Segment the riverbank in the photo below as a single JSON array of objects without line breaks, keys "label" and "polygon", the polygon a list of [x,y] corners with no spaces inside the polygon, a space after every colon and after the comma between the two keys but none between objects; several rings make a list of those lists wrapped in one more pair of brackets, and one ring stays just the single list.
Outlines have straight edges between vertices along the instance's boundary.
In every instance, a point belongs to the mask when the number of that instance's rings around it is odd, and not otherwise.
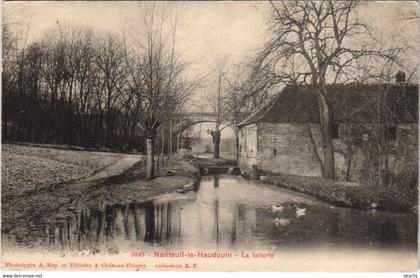
[{"label": "riverbank", "polygon": [[108,168],[120,161],[129,158],[135,160],[136,156],[114,153],[112,153],[66,150],[54,148],[26,146],[15,144],[2,144],[1,148],[2,152],[1,160],[2,188],[2,200],[15,196],[29,195],[35,192],[58,186],[67,183],[76,181],[84,178],[91,177],[100,172],[108,172]]},{"label": "riverbank", "polygon": [[[112,161],[104,159],[103,154],[91,152],[75,152],[62,150],[34,149],[29,150],[25,147],[7,146],[3,149],[2,182],[2,234],[24,243],[29,247],[35,240],[40,226],[62,221],[87,208],[104,211],[107,206],[118,204],[142,203],[164,194],[183,194],[195,189],[195,184],[201,177],[200,169],[215,167],[231,168],[235,166],[235,161],[223,159],[197,158],[187,156],[175,156],[170,159],[160,157],[155,179],[145,180],[146,165],[144,157],[131,156],[127,158],[136,158],[138,162],[129,161],[123,156],[112,156]],[[278,175],[262,177],[261,184],[269,184],[314,196],[323,201],[339,206],[363,209],[373,209],[403,211],[410,211],[417,206],[416,199],[417,193],[395,194],[395,191],[385,188],[380,191],[372,187],[364,187],[349,183],[342,183],[320,178]],[[83,173],[82,178],[75,180],[68,180],[72,170],[71,165],[79,167],[88,167]],[[44,183],[35,183],[37,175],[42,175],[46,170],[48,174]],[[64,172],[65,182],[56,183],[54,178]],[[28,181],[17,184],[14,178],[19,174]],[[51,163],[65,163],[58,168],[50,167]],[[17,166],[21,168],[12,171],[14,175],[6,172]],[[32,172],[34,165],[42,165]]]},{"label": "riverbank", "polygon": [[144,156],[82,151],[76,151],[54,148],[9,144],[2,144],[2,235],[6,238],[11,238],[28,246],[34,243],[37,237],[39,227],[48,224],[52,224],[69,218],[76,212],[87,208],[103,210],[109,205],[145,202],[164,194],[183,194],[194,189],[194,185],[200,179],[200,168],[208,166],[227,166],[235,165],[234,161],[222,159],[207,159],[176,155],[169,159],[165,157],[156,157],[160,166],[156,168],[155,178],[151,180],[146,179],[146,164]]},{"label": "riverbank", "polygon": [[262,183],[269,184],[288,189],[304,193],[315,197],[321,200],[337,206],[361,209],[375,209],[393,211],[401,211],[405,212],[418,213],[417,208],[418,204],[417,200],[418,190],[405,188],[395,188],[390,186],[379,189],[373,186],[365,186],[355,183],[338,182],[332,180],[315,177],[310,177],[286,175],[269,175],[260,177]]},{"label": "riverbank", "polygon": [[77,211],[87,208],[103,210],[106,206],[121,203],[144,202],[163,194],[176,193],[180,194],[194,189],[193,184],[199,177],[199,171],[190,161],[178,159],[165,160],[162,167],[157,169],[155,178],[151,180],[145,180],[145,157],[129,155],[129,157],[137,157],[138,162],[133,165],[126,163],[127,157],[120,154],[105,155],[102,153],[62,150],[13,145],[4,145],[2,155],[2,234],[6,239],[10,236],[19,242],[23,242],[29,246],[35,241],[39,226],[66,219]]}]

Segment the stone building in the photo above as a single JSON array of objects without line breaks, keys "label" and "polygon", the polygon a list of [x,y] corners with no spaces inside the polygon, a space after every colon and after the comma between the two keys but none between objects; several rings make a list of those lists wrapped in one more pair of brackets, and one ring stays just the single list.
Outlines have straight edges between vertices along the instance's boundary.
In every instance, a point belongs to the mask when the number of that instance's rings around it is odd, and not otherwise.
[{"label": "stone building", "polygon": [[[397,176],[408,169],[417,174],[418,140],[418,85],[397,84],[363,84],[327,85],[327,98],[331,110],[332,128],[331,132],[333,139],[335,164],[337,179],[345,181],[365,181],[371,174],[386,172]],[[315,93],[310,85],[288,85],[268,103],[239,123],[239,147],[240,155],[239,164],[242,171],[246,171],[256,167],[260,171],[292,175],[322,176],[322,151],[320,133],[320,121],[318,104]]]}]

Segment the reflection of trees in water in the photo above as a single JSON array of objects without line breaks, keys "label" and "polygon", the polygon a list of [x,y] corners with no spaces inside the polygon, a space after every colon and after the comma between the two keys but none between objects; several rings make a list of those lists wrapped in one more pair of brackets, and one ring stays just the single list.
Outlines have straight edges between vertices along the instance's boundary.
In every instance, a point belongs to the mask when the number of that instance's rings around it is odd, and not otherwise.
[{"label": "reflection of trees in water", "polygon": [[133,227],[135,236],[134,240],[143,240],[146,236],[146,209],[143,209],[143,207],[132,205],[132,211]]},{"label": "reflection of trees in water", "polygon": [[107,206],[103,211],[99,210],[84,210],[75,212],[72,217],[64,221],[45,227],[43,231],[45,238],[44,242],[50,246],[68,246],[72,248],[76,248],[80,250],[95,243],[99,244],[113,239],[122,240],[132,240],[150,242],[171,242],[172,235],[180,236],[180,228],[181,220],[179,216],[174,223],[172,220],[172,204],[162,204],[154,205],[150,203]]},{"label": "reflection of trees in water", "polygon": [[[220,235],[219,224],[220,226],[219,219],[219,205],[218,190],[214,190],[212,191],[214,195],[213,198],[214,204],[213,202],[214,210],[212,214],[214,215],[214,225],[213,229],[214,233],[214,239],[217,247],[219,245],[220,239]],[[215,175],[213,175],[213,188],[217,189],[218,187],[219,189],[219,176]]]},{"label": "reflection of trees in water", "polygon": [[400,240],[399,235],[397,229],[396,221],[395,219],[391,219],[391,221],[389,221],[386,223],[381,223],[381,225],[379,225],[380,229],[385,241],[389,243],[395,244],[396,243]]},{"label": "reflection of trees in water", "polygon": [[[199,247],[205,244],[216,247],[251,248],[258,245],[261,240],[270,244],[274,242],[287,244],[291,246],[314,244],[327,244],[331,243],[340,245],[365,246],[371,242],[377,246],[387,246],[398,244],[410,247],[416,242],[417,227],[409,216],[366,211],[358,211],[347,209],[328,209],[323,206],[308,207],[307,215],[296,219],[296,210],[289,208],[277,215],[264,208],[259,208],[245,203],[223,202],[222,190],[224,185],[219,177],[215,176],[213,180],[198,193],[198,201],[189,203],[176,202],[168,203],[120,204],[106,207],[102,210],[95,209],[89,210],[75,211],[71,218],[58,220],[53,224],[44,226],[39,230],[45,237],[44,243],[53,248],[60,248],[64,245],[79,250],[111,241],[140,241],[167,244],[177,242],[187,245],[194,244]],[[285,217],[291,219],[290,224],[283,227],[273,225],[273,217]]]},{"label": "reflection of trees in water", "polygon": [[380,243],[382,242],[386,242],[388,244],[394,244],[400,240],[400,236],[398,235],[397,224],[396,219],[389,219],[386,222],[380,221],[374,225],[369,225],[369,234],[375,235],[374,236],[372,241]]},{"label": "reflection of trees in water", "polygon": [[[215,219],[214,223],[215,223],[214,227],[215,233],[215,238],[217,246],[218,246],[220,241],[219,220],[219,202],[216,200],[214,204],[214,213]],[[216,188],[216,184],[215,182],[215,186]]]},{"label": "reflection of trees in water", "polygon": [[218,175],[214,175],[213,178],[213,180],[214,188],[218,188],[219,186],[219,181],[220,177]]},{"label": "reflection of trees in water", "polygon": [[[49,236],[49,245],[69,246],[80,250],[93,245],[113,240],[127,240],[160,243],[172,243],[174,238],[179,238],[183,235],[181,227],[182,222],[181,205],[169,203],[159,204],[146,203],[141,205],[134,204],[109,206],[102,210],[84,210],[77,213],[63,225],[49,228],[46,232]],[[255,227],[255,212],[245,205],[231,206],[222,205],[216,198],[209,208],[213,219],[198,219],[204,220],[202,229],[213,229],[214,232],[201,239],[205,242],[213,242],[217,246],[227,244],[232,247],[236,246],[237,242],[248,242]],[[200,238],[200,229],[191,232],[193,237]]]},{"label": "reflection of trees in water", "polygon": [[256,229],[256,209],[248,206],[244,204],[239,204],[234,207],[233,217],[232,221],[231,243],[232,248],[238,247],[241,248],[252,248],[255,244],[255,239],[254,237]]},{"label": "reflection of trees in water", "polygon": [[230,206],[222,204],[218,201],[214,201],[214,237],[213,239],[217,247],[230,246],[228,247],[234,248],[238,246],[246,247],[250,247],[252,244],[256,221],[254,208],[247,207],[246,205],[234,205]]},{"label": "reflection of trees in water", "polygon": [[148,203],[147,205],[143,207],[145,214],[145,231],[144,241],[149,242],[162,242],[167,243],[172,242],[172,237],[179,235],[180,225],[179,227],[180,221],[172,221],[172,204],[168,203],[153,205],[152,203]]},{"label": "reflection of trees in water", "polygon": [[152,204],[148,204],[148,205],[144,207],[145,211],[145,220],[146,230],[144,240],[147,242],[152,242],[154,238],[155,232],[155,215],[154,211],[153,206]]}]

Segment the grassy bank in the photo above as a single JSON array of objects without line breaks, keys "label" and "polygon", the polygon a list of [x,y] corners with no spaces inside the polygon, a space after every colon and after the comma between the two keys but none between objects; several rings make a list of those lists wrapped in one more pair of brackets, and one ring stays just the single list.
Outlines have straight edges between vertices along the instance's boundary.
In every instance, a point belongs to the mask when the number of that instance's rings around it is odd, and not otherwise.
[{"label": "grassy bank", "polygon": [[[88,209],[96,209],[103,210],[106,206],[121,203],[127,204],[133,202],[140,203],[154,198],[158,195],[192,190],[192,186],[184,187],[192,184],[199,176],[198,170],[190,161],[173,159],[165,162],[163,166],[158,169],[156,177],[152,180],[145,180],[145,162],[141,160],[127,171],[102,179],[83,178],[101,170],[107,171],[109,165],[116,165],[125,157],[120,154],[73,151],[10,145],[4,144],[2,150],[2,234],[16,236],[29,246],[36,241],[37,230],[40,224],[53,223],[59,219],[65,219],[77,211]],[[59,182],[61,186],[50,186]]]},{"label": "grassy bank", "polygon": [[390,186],[382,188],[378,188],[373,186],[366,186],[350,183],[337,182],[332,180],[314,177],[309,177],[286,175],[273,175],[271,176],[264,176],[262,179],[264,183],[272,184],[284,188],[308,194],[335,205],[360,209],[373,208],[384,210],[412,212],[417,213],[417,203],[418,189],[407,186],[403,188],[395,188],[395,186]]},{"label": "grassy bank", "polygon": [[77,151],[54,149],[56,148],[44,148],[29,146],[25,146],[10,144],[2,144],[1,170],[2,182],[2,197],[8,197],[11,195],[19,195],[52,187],[57,184],[63,183],[76,180],[90,176],[117,162],[122,156],[121,154],[111,153]]}]

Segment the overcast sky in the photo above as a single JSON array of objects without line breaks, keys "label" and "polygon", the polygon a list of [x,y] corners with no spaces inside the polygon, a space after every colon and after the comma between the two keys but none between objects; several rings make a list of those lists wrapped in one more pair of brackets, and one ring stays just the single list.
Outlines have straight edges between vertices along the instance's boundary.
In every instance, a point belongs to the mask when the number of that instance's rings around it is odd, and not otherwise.
[{"label": "overcast sky", "polygon": [[[239,63],[256,53],[263,45],[264,41],[267,37],[267,26],[266,22],[270,9],[270,3],[261,1],[249,2],[187,2],[169,3],[178,13],[177,50],[189,60],[194,62],[189,70],[191,75],[203,75],[214,69],[216,61],[227,58],[229,64]],[[29,28],[28,37],[29,41],[39,38],[46,29],[61,22],[69,22],[86,25],[99,31],[124,32],[138,20],[142,4],[135,2],[100,2],[96,1],[64,2],[47,1],[43,2],[23,2],[3,2],[3,13],[8,20],[16,24],[15,26],[25,26]],[[364,9],[360,10],[360,17],[371,24],[375,28],[390,37],[397,36],[402,40],[406,40],[412,52],[418,51],[419,36],[418,22],[408,22],[401,19],[411,12],[417,13],[417,2],[411,1],[371,1]],[[215,83],[211,83],[205,90],[216,91]],[[202,97],[202,91],[195,96],[194,101],[201,101]],[[413,63],[418,63],[417,57],[413,59]]]},{"label": "overcast sky", "polygon": [[[184,2],[182,3],[168,3],[177,11],[178,17],[177,40],[177,50],[192,60],[197,61],[194,66],[201,65],[206,68],[212,65],[213,61],[219,57],[228,57],[233,62],[238,62],[254,52],[256,48],[261,47],[263,41],[265,29],[265,16],[269,8],[266,2]],[[4,4],[5,16],[9,14],[30,27],[29,39],[40,37],[45,30],[58,22],[71,22],[90,26],[98,30],[114,31],[120,33],[136,23],[140,19],[141,6],[145,3],[127,2],[57,2],[52,1],[48,2],[10,2]]]},{"label": "overcast sky", "polygon": [[[208,72],[215,67],[215,61],[224,58],[228,58],[229,64],[238,63],[249,57],[262,47],[266,36],[267,26],[266,22],[270,9],[269,3],[261,1],[249,2],[180,2],[167,4],[177,11],[178,17],[177,40],[177,50],[189,60],[194,61],[190,71],[197,72]],[[141,5],[146,5],[138,2],[113,2],[87,1],[67,2],[63,1],[25,2],[3,2],[4,13],[8,19],[29,27],[29,40],[39,38],[46,29],[60,22],[69,22],[86,25],[95,29],[121,33],[139,22]],[[413,1],[372,1],[366,7],[360,10],[360,16],[374,27],[390,36],[396,35],[401,36],[412,44],[418,42],[418,25],[400,20],[411,11],[417,11],[417,3]]]}]

